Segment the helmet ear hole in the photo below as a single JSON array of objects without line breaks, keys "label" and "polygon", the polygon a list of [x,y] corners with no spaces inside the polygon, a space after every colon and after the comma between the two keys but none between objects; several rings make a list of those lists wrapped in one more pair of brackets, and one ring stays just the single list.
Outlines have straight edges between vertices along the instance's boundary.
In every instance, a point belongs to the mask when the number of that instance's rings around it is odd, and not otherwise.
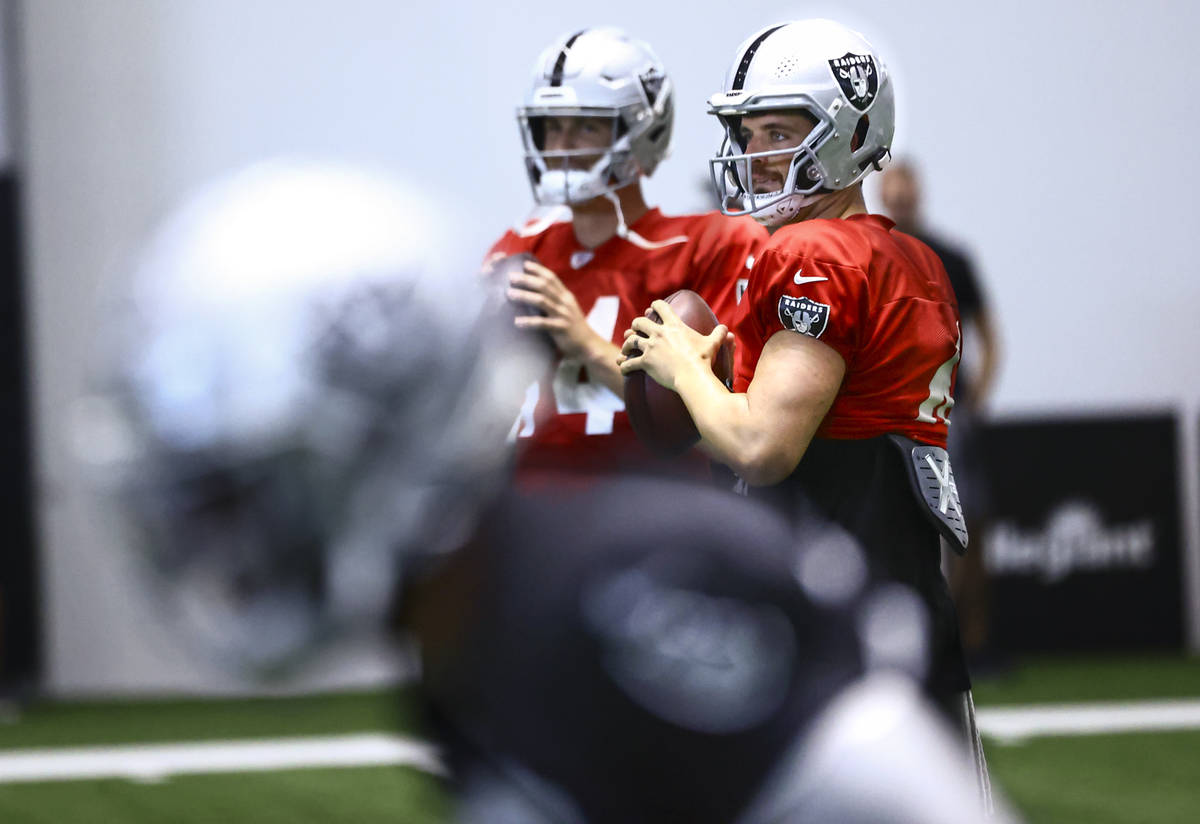
[{"label": "helmet ear hole", "polygon": [[857,124],[851,140],[851,151],[856,152],[864,143],[869,127],[869,117],[865,113],[859,120]]}]

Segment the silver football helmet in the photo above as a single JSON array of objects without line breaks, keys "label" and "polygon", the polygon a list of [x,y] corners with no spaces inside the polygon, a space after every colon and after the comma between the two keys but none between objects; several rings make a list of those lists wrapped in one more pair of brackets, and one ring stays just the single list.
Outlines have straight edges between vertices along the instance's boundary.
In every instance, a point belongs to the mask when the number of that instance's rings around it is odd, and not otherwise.
[{"label": "silver football helmet", "polygon": [[[668,152],[673,122],[673,88],[664,68],[649,46],[614,28],[592,28],[564,36],[543,52],[536,63],[532,86],[517,114],[525,152],[525,164],[535,199],[542,206],[578,203],[612,192],[651,174]],[[612,133],[611,145],[603,152],[592,149],[546,150],[544,124],[547,116],[601,118]]]},{"label": "silver football helmet", "polygon": [[121,313],[116,313],[98,391],[82,403],[76,432],[91,466],[119,505],[162,606],[200,647],[239,668],[274,670],[313,650],[314,642],[350,625],[375,626],[390,603],[400,570],[412,555],[454,548],[507,472],[507,431],[517,414],[527,376],[511,326],[488,318],[485,298],[472,273],[437,272],[424,198],[404,187],[338,164],[274,161],[252,167],[203,189],[168,218],[140,257]]},{"label": "silver football helmet", "polygon": [[[822,195],[854,185],[889,159],[894,127],[894,95],[889,71],[865,37],[831,20],[813,19],[769,26],[741,43],[727,75],[723,90],[709,98],[709,112],[719,119],[726,132],[719,154],[710,161],[712,180],[725,215],[751,215],[766,226],[777,226],[794,217],[798,210]],[[800,110],[817,124],[799,146],[748,154],[739,130],[742,118],[779,110]],[[756,194],[751,180],[754,160],[791,154],[791,165],[781,190]]]}]

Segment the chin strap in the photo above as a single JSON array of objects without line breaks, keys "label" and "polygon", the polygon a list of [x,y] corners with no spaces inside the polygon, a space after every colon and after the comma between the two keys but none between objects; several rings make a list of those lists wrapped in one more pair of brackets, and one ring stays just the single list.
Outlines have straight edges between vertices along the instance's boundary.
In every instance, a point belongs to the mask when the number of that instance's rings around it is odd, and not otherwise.
[{"label": "chin strap", "polygon": [[755,221],[768,228],[777,228],[793,219],[800,209],[812,204],[829,193],[823,191],[806,195],[797,193],[781,196],[758,209],[754,211],[754,196],[750,195],[748,205],[752,210],[750,214]]},{"label": "chin strap", "polygon": [[538,235],[554,224],[570,219],[570,209],[564,205],[558,205],[553,207],[540,216],[534,218],[523,225],[513,228],[518,237],[526,238]]},{"label": "chin strap", "polygon": [[642,249],[651,250],[663,248],[668,246],[687,242],[689,237],[681,235],[672,237],[662,241],[651,241],[643,237],[628,227],[625,221],[619,198],[614,191],[605,192],[603,196],[611,202],[614,207],[617,218],[617,224],[616,235]]}]

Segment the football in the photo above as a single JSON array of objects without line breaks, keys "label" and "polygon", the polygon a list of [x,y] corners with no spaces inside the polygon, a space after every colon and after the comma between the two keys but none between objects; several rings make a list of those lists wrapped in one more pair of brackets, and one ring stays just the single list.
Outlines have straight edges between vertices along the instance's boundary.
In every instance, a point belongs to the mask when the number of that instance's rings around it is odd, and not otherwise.
[{"label": "football", "polygon": [[[481,273],[489,288],[494,289],[497,295],[505,299],[504,292],[509,285],[510,276],[515,272],[523,271],[526,261],[540,262],[532,253],[522,252],[516,254],[498,257],[485,261]],[[543,314],[540,310],[520,302],[510,301],[514,315],[526,315]]]},{"label": "football", "polygon": [[[661,386],[644,372],[636,371],[626,376],[624,382],[624,396],[628,418],[639,440],[658,454],[668,456],[680,454],[696,443],[700,436],[684,403],[678,394]],[[705,336],[720,323],[709,306],[696,292],[680,289],[665,300],[685,324]],[[726,340],[713,363],[713,372],[727,387],[731,385],[733,370],[733,349],[731,340]],[[661,323],[661,317],[652,311],[647,315],[652,321]]]},{"label": "football", "polygon": [[[545,315],[541,310],[526,303],[510,300],[504,292],[508,288],[511,274],[523,270],[526,261],[540,262],[532,253],[522,252],[488,260],[483,265],[481,275],[488,289],[496,311],[504,313],[511,317],[534,315]],[[529,332],[533,338],[554,352],[555,346],[549,334],[544,332]]]}]

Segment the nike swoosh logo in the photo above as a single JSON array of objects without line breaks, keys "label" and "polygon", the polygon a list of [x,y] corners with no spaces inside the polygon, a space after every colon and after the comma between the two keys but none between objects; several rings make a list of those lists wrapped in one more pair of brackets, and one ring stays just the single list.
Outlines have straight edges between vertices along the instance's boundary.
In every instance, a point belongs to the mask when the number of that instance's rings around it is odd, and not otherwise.
[{"label": "nike swoosh logo", "polygon": [[794,282],[796,285],[800,285],[808,283],[828,280],[828,278],[823,276],[803,276],[798,272],[794,277]]}]

